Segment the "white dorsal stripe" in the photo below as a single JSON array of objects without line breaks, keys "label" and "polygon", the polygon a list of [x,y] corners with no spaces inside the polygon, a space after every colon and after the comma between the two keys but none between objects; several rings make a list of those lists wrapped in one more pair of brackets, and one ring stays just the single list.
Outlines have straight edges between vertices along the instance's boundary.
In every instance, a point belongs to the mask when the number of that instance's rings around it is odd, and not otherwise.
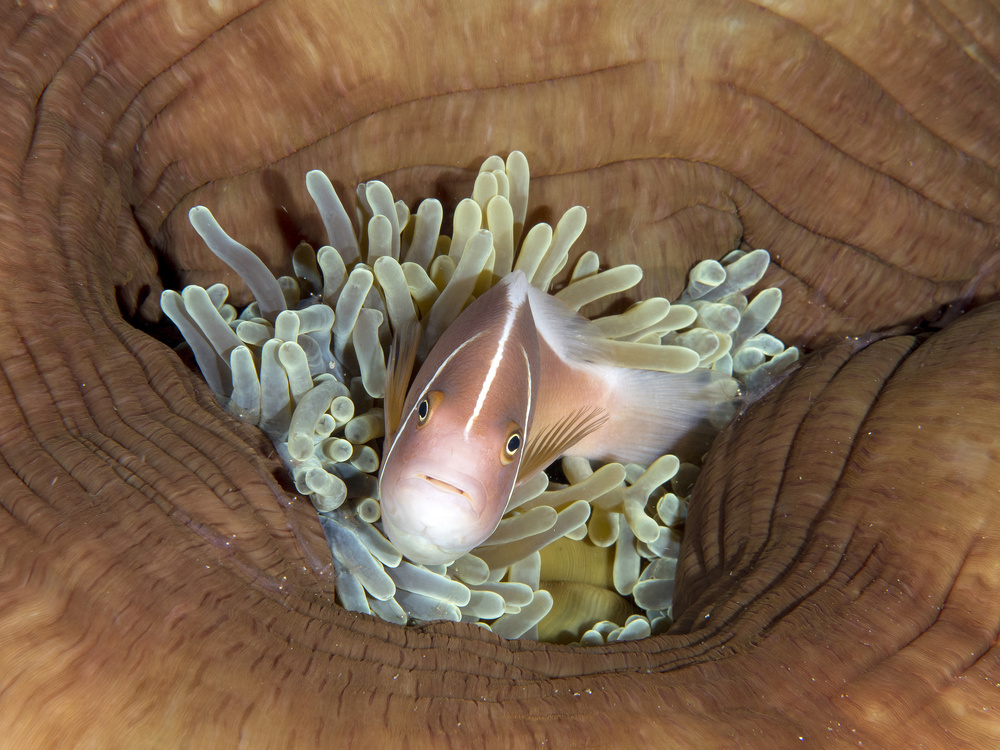
[{"label": "white dorsal stripe", "polygon": [[464,429],[464,438],[468,440],[473,424],[480,413],[493,383],[504,355],[505,346],[512,330],[517,316],[519,306],[511,305],[506,317],[501,335],[499,339],[496,351],[492,359],[487,373],[485,377],[473,411]]},{"label": "white dorsal stripe", "polygon": [[530,421],[532,405],[532,391],[531,368],[530,362],[527,351],[522,346],[521,350],[526,366],[527,388],[527,395],[528,395],[523,426],[525,433],[522,437],[522,443],[528,438],[526,432]]}]

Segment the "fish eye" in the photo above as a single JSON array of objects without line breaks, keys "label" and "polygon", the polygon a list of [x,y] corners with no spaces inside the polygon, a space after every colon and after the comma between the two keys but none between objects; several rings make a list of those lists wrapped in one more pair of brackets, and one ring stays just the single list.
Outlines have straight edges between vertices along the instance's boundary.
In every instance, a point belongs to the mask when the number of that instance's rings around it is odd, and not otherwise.
[{"label": "fish eye", "polygon": [[515,423],[511,422],[508,428],[507,437],[501,456],[501,463],[505,465],[514,460],[521,446],[523,441],[521,428]]},{"label": "fish eye", "polygon": [[417,427],[420,428],[426,425],[438,404],[443,400],[444,394],[440,391],[429,391],[417,405],[415,409],[417,418]]}]

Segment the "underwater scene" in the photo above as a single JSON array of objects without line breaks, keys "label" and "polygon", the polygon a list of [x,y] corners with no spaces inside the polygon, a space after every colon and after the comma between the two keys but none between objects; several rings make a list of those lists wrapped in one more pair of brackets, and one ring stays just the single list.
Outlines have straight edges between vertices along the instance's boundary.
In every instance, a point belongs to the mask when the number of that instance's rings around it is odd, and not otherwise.
[{"label": "underwater scene", "polygon": [[780,289],[754,290],[770,264],[767,250],[735,250],[691,268],[688,286],[678,300],[636,299],[614,314],[579,315],[627,295],[644,273],[637,265],[606,267],[592,250],[570,260],[574,241],[586,230],[586,209],[570,207],[555,224],[524,225],[529,198],[529,166],[522,152],[484,160],[470,196],[455,205],[452,236],[441,234],[444,205],[427,198],[412,210],[378,180],[359,185],[347,211],[326,174],[314,169],[304,179],[325,227],[328,245],[290,248],[295,276],[274,277],[254,253],[227,234],[205,206],[191,208],[190,221],[208,247],[245,280],[256,301],[237,311],[224,284],[162,292],[162,309],[180,329],[208,383],[230,411],[262,429],[273,441],[299,492],[312,498],[336,561],[338,599],[344,607],[402,625],[438,620],[473,622],[503,637],[589,644],[644,638],[670,626],[675,573],[689,495],[712,437],[752,394],[759,395],[797,360],[798,353],[764,330],[781,305]]}]

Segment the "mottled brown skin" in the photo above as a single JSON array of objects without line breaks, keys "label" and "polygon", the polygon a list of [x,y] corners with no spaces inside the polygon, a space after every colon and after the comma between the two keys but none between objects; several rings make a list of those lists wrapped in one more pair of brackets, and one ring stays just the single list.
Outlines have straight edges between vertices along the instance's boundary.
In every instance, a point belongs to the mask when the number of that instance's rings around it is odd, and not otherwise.
[{"label": "mottled brown skin", "polygon": [[648,270],[643,293],[677,294],[692,263],[740,245],[769,247],[777,262],[768,279],[787,293],[776,333],[805,345],[935,317],[944,305],[995,300],[1000,209],[1000,17],[990,2],[766,2],[532,3],[231,3],[67,2],[31,8],[5,1],[0,9],[0,497],[0,737],[11,747],[469,747],[484,738],[516,747],[806,745],[981,747],[999,744],[1000,493],[1000,306],[986,306],[925,341],[910,335],[840,344],[817,355],[727,431],[712,453],[694,503],[681,568],[677,624],[669,635],[595,650],[502,641],[476,628],[449,624],[408,630],[342,611],[335,603],[329,554],[309,503],[280,489],[281,469],[264,438],[219,410],[204,385],[167,347],[135,328],[155,323],[160,288],[227,278],[238,296],[246,294],[186,226],[186,209],[201,202],[281,273],[297,239],[325,239],[302,185],[305,170],[322,166],[345,192],[357,181],[381,177],[409,202],[432,192],[453,206],[484,156],[522,148],[533,167],[532,220],[553,219],[574,202],[588,206],[591,221],[576,250],[596,249],[609,264],[636,260]]}]

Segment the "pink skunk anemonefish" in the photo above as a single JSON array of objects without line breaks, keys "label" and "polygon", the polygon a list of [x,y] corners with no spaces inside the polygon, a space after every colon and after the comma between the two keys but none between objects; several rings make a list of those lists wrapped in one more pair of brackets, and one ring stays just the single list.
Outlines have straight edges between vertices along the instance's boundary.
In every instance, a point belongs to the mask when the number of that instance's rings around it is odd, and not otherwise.
[{"label": "pink skunk anemonefish", "polygon": [[613,364],[604,338],[593,323],[556,298],[530,285],[523,271],[514,271],[467,307],[432,348],[406,392],[416,353],[417,326],[399,331],[393,345],[386,399],[386,447],[379,477],[383,525],[390,540],[412,561],[427,564],[450,563],[487,539],[497,527],[516,485],[567,452],[601,461],[648,463],[685,440],[703,440],[714,432],[707,419],[714,406],[733,398],[735,382],[724,374],[703,369],[681,374],[625,368]]}]

